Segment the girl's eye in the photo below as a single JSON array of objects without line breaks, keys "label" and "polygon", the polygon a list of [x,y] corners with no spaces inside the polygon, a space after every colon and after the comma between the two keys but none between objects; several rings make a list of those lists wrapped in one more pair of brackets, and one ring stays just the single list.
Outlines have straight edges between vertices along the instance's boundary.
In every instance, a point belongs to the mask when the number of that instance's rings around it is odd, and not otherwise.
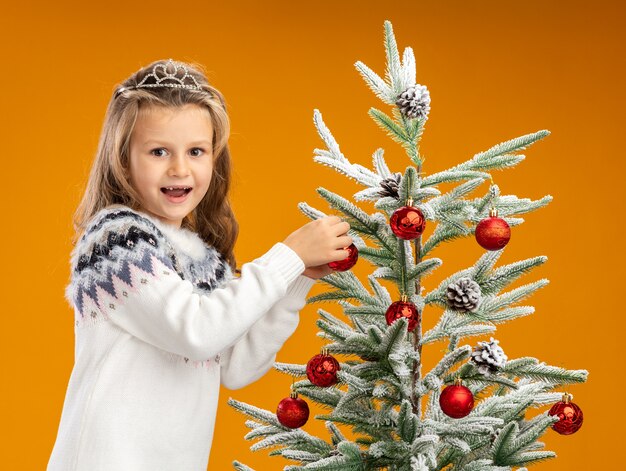
[{"label": "girl's eye", "polygon": [[[194,148],[193,150],[192,148],[192,152],[194,150],[198,150],[202,152],[203,153],[204,153],[204,149],[200,148]],[[202,154],[196,154],[193,156],[199,156]]]},{"label": "girl's eye", "polygon": [[[153,155],[155,155],[154,153],[156,150],[156,152],[164,150],[164,148],[156,148],[158,149],[154,149],[149,152]],[[156,155],[157,157],[161,157],[164,155]]]},{"label": "girl's eye", "polygon": [[[194,148],[191,150],[193,156],[198,157],[203,153],[205,152],[204,149],[200,148]],[[151,154],[156,156],[158,157],[162,157],[165,155],[161,154],[155,154],[155,152],[163,151],[166,149],[162,148],[157,148],[150,151]],[[198,154],[193,154],[194,150],[195,152],[197,150],[202,152]]]}]

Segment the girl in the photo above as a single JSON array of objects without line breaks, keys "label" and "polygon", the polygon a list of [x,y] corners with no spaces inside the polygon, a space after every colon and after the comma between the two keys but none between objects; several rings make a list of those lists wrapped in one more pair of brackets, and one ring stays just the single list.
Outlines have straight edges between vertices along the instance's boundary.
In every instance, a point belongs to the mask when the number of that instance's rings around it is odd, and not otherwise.
[{"label": "girl", "polygon": [[76,244],[71,255],[71,278],[64,295],[75,311],[75,363],[70,377],[57,437],[48,465],[47,471],[205,471],[211,447],[220,383],[230,389],[241,388],[259,379],[270,369],[280,348],[296,329],[307,294],[315,280],[330,273],[327,263],[347,258],[352,238],[347,235],[349,224],[332,215],[308,223],[237,271],[233,249],[239,229],[228,200],[231,160],[228,146],[229,122],[222,94],[209,84],[200,67],[168,60],[155,62],[139,70],[118,87],[108,107],[96,157],[82,201],[75,214]]}]

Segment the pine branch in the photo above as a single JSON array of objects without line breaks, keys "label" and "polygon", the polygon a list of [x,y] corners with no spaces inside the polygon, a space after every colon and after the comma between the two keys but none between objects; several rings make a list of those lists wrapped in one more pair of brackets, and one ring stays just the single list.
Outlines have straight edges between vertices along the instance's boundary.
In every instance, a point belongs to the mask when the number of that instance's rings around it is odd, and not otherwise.
[{"label": "pine branch", "polygon": [[552,388],[550,384],[541,382],[529,383],[524,384],[522,381],[518,381],[518,388],[503,396],[490,396],[485,398],[477,404],[472,412],[472,415],[498,417],[505,411],[509,411],[513,408],[517,407],[528,400],[532,401],[531,406],[537,405],[538,406],[560,400],[561,395],[557,393],[553,393],[545,394],[546,391]]},{"label": "pine branch", "polygon": [[411,142],[409,137],[405,133],[403,129],[390,117],[383,112],[373,107],[367,112],[370,116],[379,127],[384,131],[395,141],[402,145],[405,145]]},{"label": "pine branch", "polygon": [[392,300],[388,290],[379,283],[374,276],[368,274],[368,281],[374,293],[375,297],[381,305],[387,306],[391,304]]},{"label": "pine branch", "polygon": [[[496,205],[498,212],[498,216],[509,222],[509,216],[527,213],[548,205],[553,199],[552,195],[547,195],[538,200],[532,200],[528,198],[519,198],[514,195],[505,195],[498,198]],[[473,222],[477,223],[482,219],[488,216],[490,207],[486,207],[481,209],[477,208],[473,215]],[[480,199],[472,199],[472,204],[476,205],[480,203]],[[513,223],[517,221],[512,218]]]},{"label": "pine branch", "polygon": [[473,158],[449,169],[449,171],[468,170],[485,170],[512,167],[524,159],[524,155],[514,155],[511,153],[523,150],[535,142],[550,134],[548,130],[544,130],[526,135],[503,142],[494,146],[487,151],[475,154]]},{"label": "pine branch", "polygon": [[385,249],[378,249],[369,247],[365,247],[359,250],[359,256],[369,261],[374,265],[383,266],[390,265],[395,259],[394,255]]},{"label": "pine branch", "polygon": [[343,434],[336,425],[331,422],[327,421],[325,425],[329,432],[331,436],[333,446],[340,442],[346,440],[345,436]]},{"label": "pine branch", "polygon": [[334,272],[330,275],[321,278],[320,281],[338,289],[335,291],[327,292],[311,297],[307,298],[307,305],[319,301],[324,301],[350,299],[356,299],[366,304],[376,305],[380,303],[376,298],[372,297],[359,280],[351,271],[344,272]]},{"label": "pine branch", "polygon": [[347,338],[355,333],[352,329],[348,330],[327,322],[322,319],[317,319],[316,324],[321,330],[327,334],[325,337],[337,341],[341,342],[346,340]]},{"label": "pine branch", "polygon": [[240,471],[255,471],[254,469],[249,467],[246,465],[236,460],[234,460],[232,464],[233,464],[235,470]]},{"label": "pine branch", "polygon": [[432,208],[436,211],[439,216],[447,211],[450,205],[460,200],[465,196],[473,191],[485,181],[485,177],[482,175],[456,186],[449,192],[430,200],[429,202]]},{"label": "pine branch", "polygon": [[435,247],[444,242],[447,242],[467,236],[467,232],[449,224],[437,224],[434,231],[424,244],[422,250],[422,254],[425,256],[431,252]]},{"label": "pine branch", "polygon": [[386,58],[386,74],[387,82],[390,83],[393,90],[396,96],[400,94],[404,90],[404,86],[401,75],[402,71],[399,55],[396,42],[391,23],[388,21],[384,21],[384,31],[385,29],[384,39]]},{"label": "pine branch", "polygon": [[317,402],[321,407],[331,409],[336,407],[344,394],[339,388],[320,388],[311,384],[310,382],[305,380],[295,384],[293,389],[299,394]]},{"label": "pine branch", "polygon": [[[379,197],[374,205],[376,209],[381,209],[386,211],[389,215],[403,205],[400,202],[404,201],[401,196],[396,197]],[[430,187],[428,188],[415,188],[411,190],[410,195],[413,199],[414,205],[418,205],[428,199],[439,195],[442,193],[436,188]],[[434,218],[434,215],[429,214],[429,218]]]},{"label": "pine branch", "polygon": [[314,151],[322,156],[333,157],[336,161],[348,164],[350,163],[341,152],[338,144],[330,131],[324,122],[321,114],[319,110],[315,109],[313,118],[315,126],[320,136],[328,148],[328,151],[323,151],[316,149]]},{"label": "pine branch", "polygon": [[463,437],[469,435],[488,435],[494,432],[494,427],[503,425],[503,420],[498,418],[481,416],[477,417],[473,412],[471,415],[462,419],[456,419],[453,421],[443,422],[426,419],[423,421],[424,429],[431,433],[435,433],[440,437],[450,435],[450,436]]},{"label": "pine branch", "polygon": [[378,97],[385,103],[391,105],[395,105],[395,95],[392,89],[386,84],[384,80],[380,77],[361,61],[357,61],[354,65],[365,81],[368,86],[374,93]]},{"label": "pine branch", "polygon": [[358,377],[350,373],[349,369],[344,365],[341,370],[337,372],[337,376],[340,381],[360,391],[366,392],[372,390],[372,386],[371,386],[366,382],[362,380]]},{"label": "pine branch", "polygon": [[480,305],[476,315],[486,317],[491,313],[495,312],[514,303],[521,301],[539,289],[545,286],[550,282],[546,279],[540,279],[540,280],[524,285],[495,297],[491,296],[486,296]]},{"label": "pine branch", "polygon": [[249,440],[256,438],[263,437],[270,435],[274,435],[274,434],[283,432],[284,430],[281,428],[270,425],[264,426],[259,426],[258,423],[253,430],[247,433],[244,437],[244,439]]},{"label": "pine branch", "polygon": [[286,459],[289,459],[303,463],[315,462],[321,460],[325,456],[319,453],[314,453],[298,450],[282,449],[278,451],[282,457]]},{"label": "pine branch", "polygon": [[471,355],[472,349],[469,345],[465,345],[454,350],[446,354],[438,363],[424,378],[426,383],[426,376],[435,376],[438,378],[442,379],[444,374],[460,362],[466,359]]},{"label": "pine branch", "polygon": [[501,323],[517,318],[529,315],[535,312],[535,308],[531,306],[516,306],[489,313],[486,317],[489,321],[495,324]]},{"label": "pine branch", "polygon": [[337,451],[341,454],[328,457],[313,463],[310,463],[302,467],[298,466],[290,466],[284,469],[289,471],[312,470],[320,470],[331,471],[335,470],[356,471],[363,471],[364,459],[361,454],[360,450],[356,444],[345,441],[337,444]]},{"label": "pine branch", "polygon": [[536,448],[536,441],[545,431],[549,427],[555,423],[555,419],[556,418],[545,413],[535,417],[531,420],[526,422],[528,426],[521,430],[515,439],[512,445],[513,449],[520,451],[527,451],[529,446],[530,447]]},{"label": "pine branch", "polygon": [[488,295],[495,294],[521,276],[529,272],[534,268],[541,265],[547,261],[547,256],[538,256],[499,267],[498,269],[481,279],[474,277],[475,281],[479,284],[483,295]]},{"label": "pine branch", "polygon": [[290,446],[294,449],[299,449],[303,451],[316,452],[326,454],[332,450],[332,446],[317,437],[313,436],[298,428],[275,434],[265,438],[257,442],[250,447],[251,451],[256,451],[273,447],[282,446]]},{"label": "pine branch", "polygon": [[407,275],[408,280],[411,281],[417,278],[421,278],[429,275],[437,268],[443,264],[442,260],[438,258],[430,258],[432,259],[423,260],[419,264],[415,265],[411,271]]},{"label": "pine branch", "polygon": [[259,420],[265,424],[269,425],[273,425],[277,427],[284,428],[280,423],[277,418],[275,414],[268,411],[242,402],[231,398],[229,398],[227,402],[230,406],[250,417]]},{"label": "pine branch", "polygon": [[447,170],[432,174],[423,178],[422,187],[428,187],[437,185],[443,183],[449,183],[464,180],[480,179],[485,180],[490,178],[490,174],[485,172],[473,171],[458,171]]},{"label": "pine branch", "polygon": [[384,158],[384,149],[378,148],[373,152],[372,159],[373,167],[381,178],[389,178],[392,174]]},{"label": "pine branch", "polygon": [[506,467],[498,466],[493,465],[492,460],[486,459],[478,459],[480,460],[473,461],[462,467],[459,471],[511,471],[511,468],[507,466]]},{"label": "pine branch", "polygon": [[419,421],[418,417],[412,412],[412,406],[411,402],[407,400],[403,400],[400,409],[398,416],[397,430],[400,437],[407,443],[412,443],[417,436]]},{"label": "pine branch", "polygon": [[544,414],[533,419],[532,424],[526,431],[520,432],[517,422],[513,421],[508,424],[501,430],[492,447],[493,460],[497,465],[512,466],[521,466],[556,456],[553,452],[547,451],[526,451],[525,448],[530,445],[554,423],[558,418]]},{"label": "pine branch", "polygon": [[503,250],[499,250],[495,251],[485,251],[478,261],[474,264],[473,275],[473,279],[479,283],[486,279],[493,270],[495,264],[503,253]]},{"label": "pine branch", "polygon": [[306,375],[306,366],[304,365],[292,364],[288,363],[276,362],[272,366],[278,371],[296,377],[302,377]]},{"label": "pine branch", "polygon": [[501,373],[516,377],[533,379],[554,385],[554,386],[564,384],[581,383],[587,381],[588,372],[585,370],[569,370],[559,367],[551,366],[532,358],[525,358],[508,361]]}]

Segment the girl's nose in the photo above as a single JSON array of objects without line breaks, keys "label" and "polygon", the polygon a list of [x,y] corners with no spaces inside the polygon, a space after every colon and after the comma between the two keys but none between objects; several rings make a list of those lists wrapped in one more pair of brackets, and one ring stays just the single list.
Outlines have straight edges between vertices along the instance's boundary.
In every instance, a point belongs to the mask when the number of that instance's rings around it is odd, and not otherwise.
[{"label": "girl's nose", "polygon": [[187,176],[189,172],[189,168],[188,163],[184,155],[177,154],[171,159],[171,163],[170,167],[169,172],[171,176],[176,176],[183,177]]}]

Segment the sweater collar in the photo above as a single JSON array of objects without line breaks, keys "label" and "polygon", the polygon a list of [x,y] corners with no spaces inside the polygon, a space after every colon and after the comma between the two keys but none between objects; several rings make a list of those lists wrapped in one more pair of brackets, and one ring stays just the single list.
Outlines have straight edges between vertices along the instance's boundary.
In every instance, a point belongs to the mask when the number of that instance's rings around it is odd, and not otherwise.
[{"label": "sweater collar", "polygon": [[177,228],[169,224],[167,224],[155,217],[146,213],[137,211],[143,216],[151,220],[167,238],[177,251],[181,251],[196,260],[203,260],[206,256],[207,246],[197,233],[185,228]]}]

